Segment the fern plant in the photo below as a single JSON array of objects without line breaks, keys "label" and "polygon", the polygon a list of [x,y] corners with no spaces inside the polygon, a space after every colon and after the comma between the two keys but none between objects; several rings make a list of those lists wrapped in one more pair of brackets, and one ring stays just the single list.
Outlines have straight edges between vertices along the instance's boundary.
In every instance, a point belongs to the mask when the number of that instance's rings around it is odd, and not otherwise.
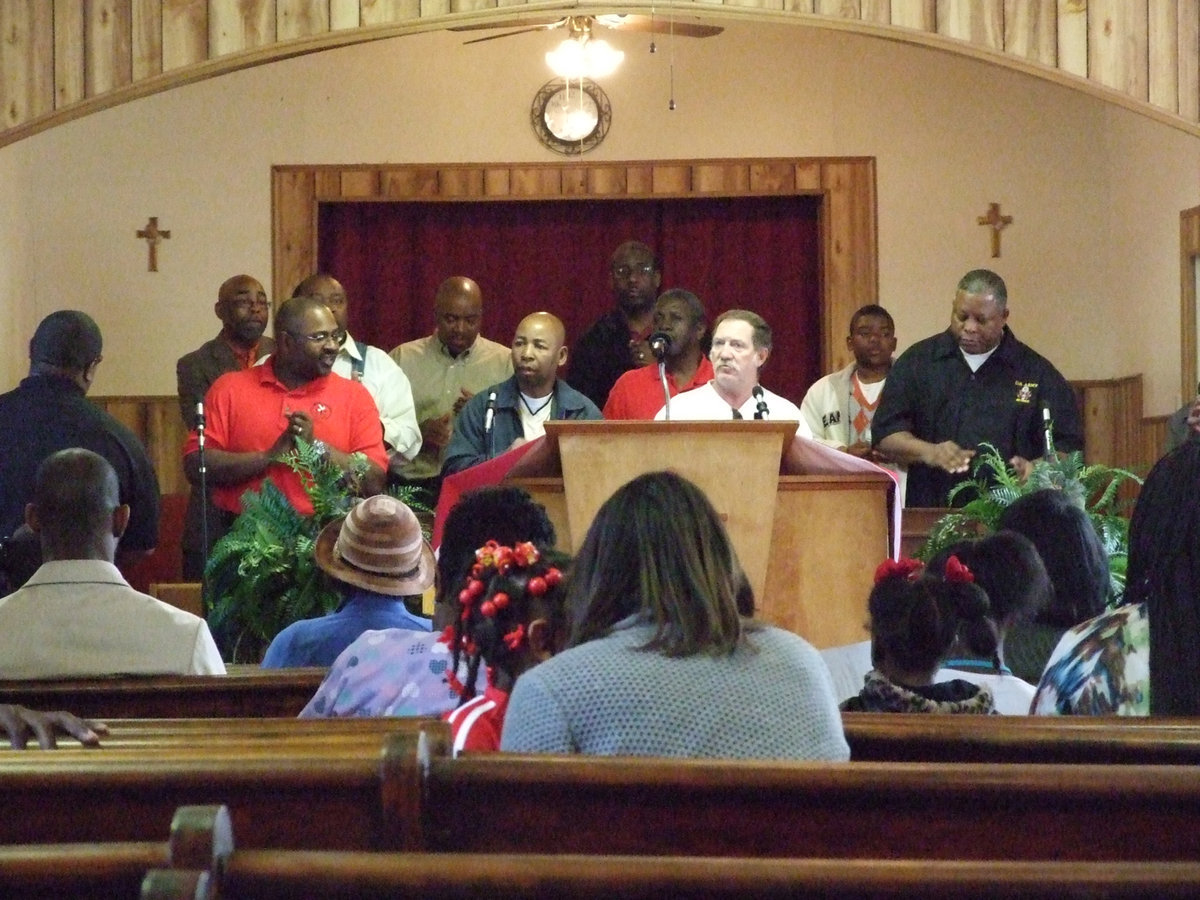
[{"label": "fern plant", "polygon": [[[214,546],[205,570],[210,623],[232,662],[254,662],[279,631],[296,620],[319,616],[334,610],[341,601],[340,594],[316,564],[312,549],[321,530],[332,520],[346,514],[357,498],[347,488],[341,472],[313,450],[309,443],[297,439],[295,450],[282,459],[299,477],[315,511],[311,516],[301,515],[270,479],[265,479],[259,491],[242,495],[242,511],[229,531]],[[416,487],[398,486],[388,491],[419,514],[433,512]]]},{"label": "fern plant", "polygon": [[997,530],[1000,517],[1006,507],[1025,494],[1044,489],[1063,490],[1090,515],[1108,557],[1113,601],[1118,602],[1124,590],[1128,545],[1128,519],[1121,513],[1128,503],[1120,498],[1120,487],[1129,482],[1141,484],[1143,479],[1129,470],[1100,464],[1086,465],[1081,451],[1063,454],[1052,460],[1036,459],[1030,477],[1022,483],[994,445],[984,444],[972,467],[972,477],[955,485],[948,495],[947,504],[952,505],[962,494],[971,497],[965,504],[942,517],[932,526],[928,539],[916,555],[927,562],[947,546],[962,540],[976,538]]}]

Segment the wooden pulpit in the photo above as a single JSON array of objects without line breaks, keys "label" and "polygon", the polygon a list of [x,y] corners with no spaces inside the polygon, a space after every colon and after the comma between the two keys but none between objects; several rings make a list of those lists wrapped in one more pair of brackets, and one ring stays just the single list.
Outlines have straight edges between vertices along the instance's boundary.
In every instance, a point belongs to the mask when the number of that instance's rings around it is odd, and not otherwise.
[{"label": "wooden pulpit", "polygon": [[622,485],[643,473],[670,468],[701,486],[724,522],[756,597],[758,617],[800,634],[819,648],[866,640],[866,603],[875,566],[890,553],[888,505],[892,480],[882,472],[815,474],[798,471],[812,458],[795,453],[795,421],[649,422],[643,421],[547,422],[545,440],[514,464],[505,480],[527,490],[546,507],[557,530],[559,547],[575,553],[599,507]]}]

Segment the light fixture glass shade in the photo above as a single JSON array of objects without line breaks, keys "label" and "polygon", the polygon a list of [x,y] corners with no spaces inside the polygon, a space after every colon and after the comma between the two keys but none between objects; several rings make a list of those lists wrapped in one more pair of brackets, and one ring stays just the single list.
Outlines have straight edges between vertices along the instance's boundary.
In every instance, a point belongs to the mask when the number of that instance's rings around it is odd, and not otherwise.
[{"label": "light fixture glass shade", "polygon": [[586,77],[595,79],[609,75],[620,65],[624,58],[624,52],[613,49],[608,43],[602,40],[588,40],[566,39],[556,48],[545,55],[546,63],[557,76],[568,79],[577,79]]}]

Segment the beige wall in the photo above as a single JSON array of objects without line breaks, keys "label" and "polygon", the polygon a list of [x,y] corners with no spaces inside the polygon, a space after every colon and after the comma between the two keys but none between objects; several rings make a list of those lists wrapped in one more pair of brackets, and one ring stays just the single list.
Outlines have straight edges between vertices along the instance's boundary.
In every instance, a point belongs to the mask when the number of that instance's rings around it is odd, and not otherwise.
[{"label": "beige wall", "polygon": [[[1141,371],[1147,375],[1147,413],[1165,413],[1178,403],[1178,211],[1197,204],[1200,140],[1059,86],[937,51],[795,26],[736,24],[716,39],[674,42],[676,111],[667,112],[670,39],[651,57],[645,37],[621,36],[617,42],[628,54],[624,69],[604,82],[614,108],[611,134],[589,159],[858,155],[878,158],[881,300],[897,315],[902,345],[944,327],[955,279],[970,266],[991,265],[1009,280],[1013,328],[1073,378],[1101,378]],[[0,324],[5,336],[0,388],[22,376],[28,331],[44,313],[69,305],[94,313],[106,334],[106,359],[94,391],[101,394],[170,394],[174,360],[216,331],[211,305],[220,280],[246,270],[267,281],[270,270],[269,167],[275,163],[537,161],[558,158],[538,146],[528,125],[529,100],[548,76],[540,57],[552,40],[536,34],[461,48],[461,36],[439,32],[351,47],[240,72],[116,107],[0,149]],[[1017,220],[1004,234],[1002,260],[989,260],[987,232],[974,222],[993,200]],[[154,214],[173,235],[160,251],[160,273],[146,273],[146,249],[133,235]]]}]

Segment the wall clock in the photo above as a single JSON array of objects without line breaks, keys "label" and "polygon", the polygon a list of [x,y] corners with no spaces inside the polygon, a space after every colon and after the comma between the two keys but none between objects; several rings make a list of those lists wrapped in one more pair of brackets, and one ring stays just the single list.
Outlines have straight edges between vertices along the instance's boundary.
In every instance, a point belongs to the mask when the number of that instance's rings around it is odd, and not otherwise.
[{"label": "wall clock", "polygon": [[556,79],[546,83],[535,95],[531,109],[531,124],[540,141],[551,150],[564,155],[577,155],[592,150],[602,142],[611,124],[611,105],[604,91],[592,79],[568,80]]}]

